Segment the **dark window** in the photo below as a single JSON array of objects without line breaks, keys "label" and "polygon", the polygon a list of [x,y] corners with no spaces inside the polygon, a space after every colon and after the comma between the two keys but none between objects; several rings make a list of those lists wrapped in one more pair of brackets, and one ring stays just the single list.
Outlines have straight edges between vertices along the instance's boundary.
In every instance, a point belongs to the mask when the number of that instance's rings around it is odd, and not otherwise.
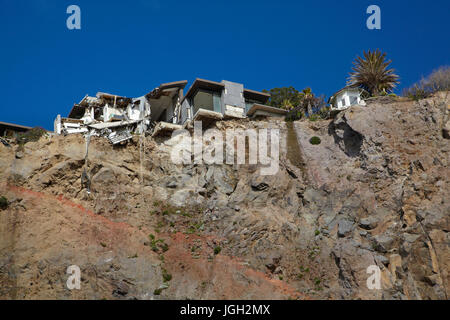
[{"label": "dark window", "polygon": [[221,112],[221,109],[220,94],[217,92],[208,91],[204,90],[198,90],[196,94],[194,96],[192,100],[193,110],[193,117],[197,112],[199,108],[203,109],[217,112]]}]

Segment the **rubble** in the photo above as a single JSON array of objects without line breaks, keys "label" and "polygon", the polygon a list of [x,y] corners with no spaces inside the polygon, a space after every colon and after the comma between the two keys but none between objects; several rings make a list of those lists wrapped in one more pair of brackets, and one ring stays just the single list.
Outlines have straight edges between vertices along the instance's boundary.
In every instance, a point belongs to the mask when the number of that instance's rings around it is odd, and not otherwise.
[{"label": "rubble", "polygon": [[174,115],[180,107],[180,101],[182,94],[182,90],[188,81],[181,81],[171,83],[163,84],[146,95],[135,98],[130,98],[102,92],[97,93],[95,98],[87,95],[78,103],[73,106],[67,118],[64,118],[58,115],[54,122],[54,132],[58,135],[65,135],[79,133],[94,136],[102,136],[106,138],[114,145],[128,140],[132,138],[132,134],[144,134],[150,131],[156,121],[176,121]]}]

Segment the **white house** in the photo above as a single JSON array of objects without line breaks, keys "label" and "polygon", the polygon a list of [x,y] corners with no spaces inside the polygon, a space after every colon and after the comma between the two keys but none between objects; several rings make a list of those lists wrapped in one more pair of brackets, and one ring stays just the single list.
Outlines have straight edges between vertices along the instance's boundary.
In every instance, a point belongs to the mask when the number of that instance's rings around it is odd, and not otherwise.
[{"label": "white house", "polygon": [[346,109],[351,106],[358,105],[366,105],[362,97],[366,96],[367,92],[363,89],[356,87],[347,86],[337,92],[330,97],[329,101],[332,111],[338,111]]}]

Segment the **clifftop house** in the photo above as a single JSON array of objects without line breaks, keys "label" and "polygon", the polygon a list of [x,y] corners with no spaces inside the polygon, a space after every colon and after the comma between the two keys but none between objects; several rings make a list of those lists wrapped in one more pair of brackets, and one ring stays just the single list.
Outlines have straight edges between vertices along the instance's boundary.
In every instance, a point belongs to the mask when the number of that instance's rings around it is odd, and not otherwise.
[{"label": "clifftop house", "polygon": [[18,133],[22,133],[32,129],[31,127],[15,124],[0,121],[0,137],[5,138],[11,138],[15,137]]},{"label": "clifftop house", "polygon": [[332,95],[329,99],[329,103],[332,111],[339,111],[344,110],[352,106],[357,105],[365,105],[365,101],[362,99],[367,95],[367,91],[358,87],[352,86],[346,86]]},{"label": "clifftop house", "polygon": [[140,134],[151,130],[153,135],[162,134],[186,127],[193,121],[201,121],[207,123],[228,118],[265,117],[283,117],[287,111],[265,105],[270,97],[269,94],[244,88],[243,84],[227,81],[216,82],[197,78],[184,96],[184,91],[187,81],[180,81],[162,84],[144,96],[136,98],[129,98],[111,94],[98,92],[95,97],[86,96],[77,104],[73,106],[67,118],[62,118],[59,114],[54,123],[55,134],[88,133],[95,135],[105,135],[114,144],[130,139],[133,133]]}]

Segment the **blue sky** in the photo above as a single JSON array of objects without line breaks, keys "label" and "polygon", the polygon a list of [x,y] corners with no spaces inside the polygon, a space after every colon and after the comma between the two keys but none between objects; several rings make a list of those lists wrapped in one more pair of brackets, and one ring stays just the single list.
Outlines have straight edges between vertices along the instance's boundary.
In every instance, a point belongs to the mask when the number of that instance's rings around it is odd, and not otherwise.
[{"label": "blue sky", "polygon": [[[440,66],[450,64],[450,18],[450,0],[417,1],[413,0],[342,0],[288,1],[218,0],[196,1],[135,0],[121,1],[91,0],[0,0],[0,65],[1,121],[53,129],[53,121],[58,113],[66,117],[74,102],[79,102],[85,94],[95,95],[97,91],[109,92],[131,97],[141,96],[161,83],[188,79],[190,84],[196,77],[219,81],[223,79],[243,83],[246,88],[259,90],[291,85],[299,89],[310,86],[316,94],[329,95],[344,86],[354,58],[364,50],[379,48],[386,52],[401,78],[399,92]],[[381,7],[381,30],[367,30],[366,25],[366,9],[371,3]],[[81,30],[68,30],[66,26],[66,7],[76,3],[81,9]]]}]

